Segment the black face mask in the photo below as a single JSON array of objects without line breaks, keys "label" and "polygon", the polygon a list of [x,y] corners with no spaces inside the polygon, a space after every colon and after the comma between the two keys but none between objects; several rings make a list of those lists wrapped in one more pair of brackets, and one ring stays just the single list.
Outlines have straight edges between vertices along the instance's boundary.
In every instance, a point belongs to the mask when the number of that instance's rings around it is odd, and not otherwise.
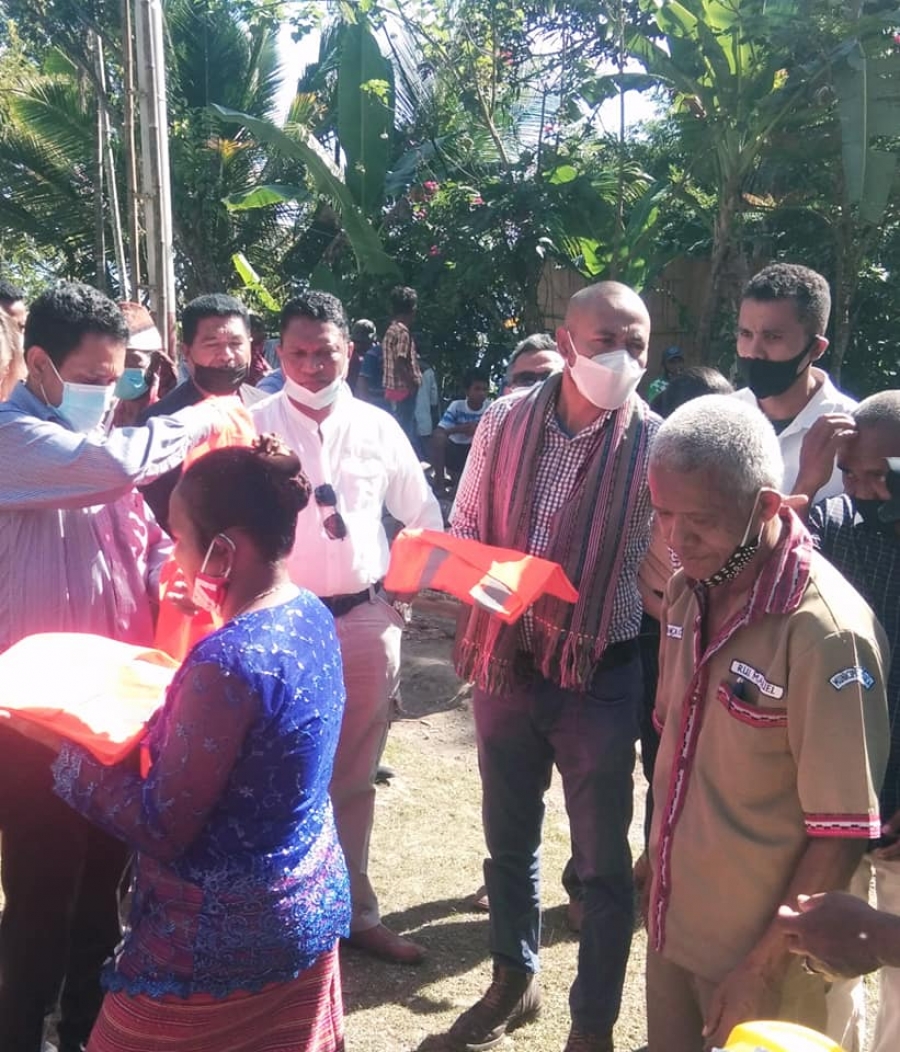
[{"label": "black face mask", "polygon": [[197,386],[210,395],[223,395],[235,393],[245,380],[248,373],[248,365],[244,364],[231,366],[222,366],[216,367],[199,365],[195,363],[193,367],[193,380]]},{"label": "black face mask", "polygon": [[789,389],[812,363],[808,362],[802,371],[799,367],[801,363],[814,347],[817,337],[813,336],[801,352],[787,361],[772,361],[764,359],[739,357],[740,368],[746,383],[758,400],[780,395]]},{"label": "black face mask", "polygon": [[885,532],[888,528],[882,519],[880,514],[886,503],[879,499],[872,499],[850,498],[855,513],[859,515],[865,528],[877,532]]},{"label": "black face mask", "polygon": [[757,497],[752,507],[750,518],[740,543],[732,552],[720,569],[705,579],[701,579],[699,583],[709,588],[730,582],[740,575],[754,557],[760,546],[762,535],[762,524],[755,540],[748,539],[759,498]]}]

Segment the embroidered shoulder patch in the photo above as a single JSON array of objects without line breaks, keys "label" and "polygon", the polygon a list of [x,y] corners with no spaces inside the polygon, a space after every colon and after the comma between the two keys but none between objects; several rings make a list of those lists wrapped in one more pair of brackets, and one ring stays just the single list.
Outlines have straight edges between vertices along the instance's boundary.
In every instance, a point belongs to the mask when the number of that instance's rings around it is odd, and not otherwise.
[{"label": "embroidered shoulder patch", "polygon": [[858,683],[867,691],[875,685],[875,679],[869,671],[861,666],[853,666],[838,672],[828,680],[835,690],[840,691],[850,684]]},{"label": "embroidered shoulder patch", "polygon": [[683,639],[683,627],[677,624],[667,623],[666,634],[667,638],[679,639]]},{"label": "embroidered shoulder patch", "polygon": [[765,696],[778,701],[784,697],[784,688],[779,685],[770,683],[761,671],[740,660],[733,660],[730,666],[730,671],[753,685]]}]

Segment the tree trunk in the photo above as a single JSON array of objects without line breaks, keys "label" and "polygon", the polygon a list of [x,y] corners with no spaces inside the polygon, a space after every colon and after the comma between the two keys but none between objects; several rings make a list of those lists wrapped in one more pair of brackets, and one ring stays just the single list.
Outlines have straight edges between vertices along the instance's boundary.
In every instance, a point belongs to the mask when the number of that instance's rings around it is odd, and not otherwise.
[{"label": "tree trunk", "polygon": [[135,107],[134,49],[133,36],[132,0],[122,0],[122,44],[124,83],[123,102],[123,137],[125,142],[128,244],[130,268],[135,298],[140,299],[141,276],[140,229],[140,218],[138,188]]},{"label": "tree trunk", "polygon": [[696,347],[700,362],[705,365],[715,364],[712,344],[714,325],[721,302],[723,279],[726,272],[728,257],[731,251],[734,222],[738,207],[739,193],[736,184],[730,183],[724,187],[714,228],[709,280],[702,310],[697,326]]}]

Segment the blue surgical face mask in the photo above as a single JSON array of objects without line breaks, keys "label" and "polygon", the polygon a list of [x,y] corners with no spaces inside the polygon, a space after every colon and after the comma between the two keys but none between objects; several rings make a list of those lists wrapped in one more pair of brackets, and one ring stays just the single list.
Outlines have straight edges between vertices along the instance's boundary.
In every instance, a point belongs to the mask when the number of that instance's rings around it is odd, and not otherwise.
[{"label": "blue surgical face mask", "polygon": [[[62,397],[59,405],[55,407],[56,411],[70,426],[74,431],[84,434],[88,434],[100,426],[113,404],[114,396],[114,387],[107,384],[102,386],[64,381],[51,360],[54,371],[62,384]],[[46,393],[41,385],[45,400],[49,404]]]},{"label": "blue surgical face mask", "polygon": [[149,388],[145,376],[145,371],[137,367],[126,367],[115,386],[114,393],[119,400],[130,401],[141,397],[148,392]]}]

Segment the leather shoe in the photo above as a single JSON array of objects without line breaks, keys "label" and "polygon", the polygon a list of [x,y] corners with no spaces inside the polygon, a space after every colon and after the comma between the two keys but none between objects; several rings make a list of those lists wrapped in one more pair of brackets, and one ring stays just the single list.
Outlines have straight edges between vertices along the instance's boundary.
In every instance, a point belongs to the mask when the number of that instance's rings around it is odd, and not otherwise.
[{"label": "leather shoe", "polygon": [[490,912],[490,903],[486,886],[482,885],[472,896],[469,901],[472,909],[481,912]]},{"label": "leather shoe", "polygon": [[494,1046],[508,1033],[536,1019],[541,1010],[542,998],[537,978],[534,974],[495,965],[492,982],[483,997],[457,1019],[449,1030],[449,1036],[454,1048],[470,1052],[481,1052]]},{"label": "leather shoe", "polygon": [[571,1029],[563,1052],[613,1052],[613,1040],[611,1034],[594,1034],[583,1031],[573,1025]]},{"label": "leather shoe", "polygon": [[570,931],[577,933],[581,932],[584,914],[584,902],[580,899],[570,898],[566,908],[567,925]]},{"label": "leather shoe", "polygon": [[354,948],[389,962],[410,965],[418,965],[426,958],[426,951],[424,947],[396,933],[380,923],[371,928],[351,933],[345,941]]}]

